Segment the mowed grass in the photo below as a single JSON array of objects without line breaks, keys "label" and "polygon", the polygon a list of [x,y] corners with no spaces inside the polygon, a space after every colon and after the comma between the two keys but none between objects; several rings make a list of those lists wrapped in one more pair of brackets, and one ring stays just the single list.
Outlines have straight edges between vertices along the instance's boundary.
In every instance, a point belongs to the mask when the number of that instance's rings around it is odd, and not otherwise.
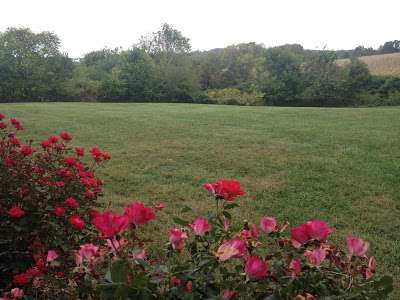
[{"label": "mowed grass", "polygon": [[[394,53],[390,54],[386,54],[366,56],[358,57],[366,63],[372,75],[390,75],[400,77],[400,53]],[[337,61],[340,66],[343,66],[350,62],[350,59],[341,59]]]},{"label": "mowed grass", "polygon": [[[21,136],[35,139],[36,146],[50,135],[66,132],[73,136],[72,146],[85,147],[86,153],[94,146],[113,156],[107,167],[98,170],[98,175],[104,180],[105,204],[112,200],[111,209],[121,213],[124,206],[133,201],[163,203],[167,206],[158,217],[160,221],[143,225],[158,244],[162,246],[168,239],[168,227],[175,226],[170,217],[180,214],[181,207],[187,205],[210,210],[214,202],[203,185],[207,182],[214,183],[217,179],[239,180],[248,194],[237,199],[241,207],[233,212],[233,218],[239,226],[245,218],[258,225],[261,218],[272,215],[279,221],[288,220],[292,227],[317,218],[325,221],[336,230],[329,238],[329,242],[342,244],[347,250],[345,240],[350,235],[371,242],[367,255],[376,257],[376,269],[381,274],[391,274],[395,279],[397,291],[400,286],[400,107],[360,108],[292,108],[172,104],[25,103],[21,104],[1,104],[0,111],[8,117],[17,118],[26,129]],[[400,296],[396,291],[393,299]]]}]

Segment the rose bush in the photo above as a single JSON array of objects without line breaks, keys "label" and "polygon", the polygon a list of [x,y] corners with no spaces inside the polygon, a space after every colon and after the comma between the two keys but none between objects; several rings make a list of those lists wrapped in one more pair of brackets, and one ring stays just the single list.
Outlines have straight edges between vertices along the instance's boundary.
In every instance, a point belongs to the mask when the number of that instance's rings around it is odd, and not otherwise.
[{"label": "rose bush", "polygon": [[[103,158],[94,160],[90,169],[81,159],[84,154],[83,148],[78,148],[74,151],[68,145],[73,138],[67,133],[60,133],[59,137],[51,136],[47,139],[38,143],[41,150],[34,153],[34,143],[31,139],[25,143],[18,139],[18,135],[24,128],[17,119],[10,118],[11,125],[3,121],[4,115],[0,114],[0,241],[1,245],[0,258],[0,289],[9,289],[13,283],[30,282],[36,281],[36,285],[42,280],[40,275],[54,271],[48,258],[49,253],[56,251],[59,255],[57,273],[65,269],[69,262],[69,253],[74,249],[84,243],[91,241],[96,232],[91,220],[94,216],[92,210],[99,206],[96,201],[102,191],[102,181],[95,178],[93,170],[100,166],[109,158],[108,154],[96,153]],[[85,197],[85,193],[90,193],[90,198]],[[25,295],[29,292],[25,289]]]},{"label": "rose bush", "polygon": [[[17,299],[23,297],[74,299],[306,299],[385,299],[392,290],[393,280],[387,276],[377,276],[374,269],[375,259],[367,255],[369,243],[355,237],[349,237],[347,241],[348,249],[341,249],[327,241],[334,230],[326,222],[316,219],[287,231],[289,223],[283,220],[280,226],[275,218],[267,216],[260,220],[245,220],[242,229],[237,232],[230,231],[231,211],[239,206],[237,197],[247,194],[239,182],[224,180],[204,185],[214,198],[215,210],[203,212],[194,207],[183,206],[182,213],[193,212],[196,216],[188,221],[178,217],[173,218],[178,228],[169,228],[169,242],[157,246],[165,250],[165,256],[147,259],[145,247],[151,235],[145,224],[156,219],[156,213],[163,213],[164,204],[156,205],[156,212],[142,203],[132,203],[124,208],[125,214],[116,214],[108,210],[102,213],[92,210],[101,191],[101,181],[95,179],[94,173],[82,165],[80,159],[84,154],[84,149],[76,148],[75,158],[69,154],[68,144],[73,138],[66,133],[59,134],[63,140],[60,144],[54,136],[41,143],[44,153],[37,153],[34,157],[28,150],[18,151],[22,144],[15,140],[15,132],[6,131],[6,123],[0,123],[3,133],[3,138],[0,146],[2,175],[7,185],[1,184],[2,237],[6,240],[1,246],[11,261],[1,267],[14,272],[13,283],[8,282],[5,290],[10,291],[2,298]],[[97,164],[110,157],[101,153],[96,147],[91,152],[93,161]],[[16,130],[24,129],[17,120],[11,119]],[[22,257],[26,258],[17,265],[18,259]]]}]

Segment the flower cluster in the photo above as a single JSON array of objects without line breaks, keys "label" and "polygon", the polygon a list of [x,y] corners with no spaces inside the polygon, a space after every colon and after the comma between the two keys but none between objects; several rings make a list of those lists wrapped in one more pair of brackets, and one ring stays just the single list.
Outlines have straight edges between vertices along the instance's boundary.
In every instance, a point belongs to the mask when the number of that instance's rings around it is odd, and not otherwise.
[{"label": "flower cluster", "polygon": [[[0,178],[2,185],[0,192],[1,201],[0,206],[0,240],[14,240],[11,247],[6,250],[2,248],[3,253],[9,252],[11,259],[7,260],[1,260],[0,266],[4,273],[7,269],[10,276],[2,276],[0,280],[0,286],[7,287],[13,282],[18,285],[40,280],[46,272],[57,271],[43,267],[47,260],[37,258],[49,249],[53,249],[61,254],[61,266],[57,272],[65,271],[69,258],[66,254],[86,240],[89,241],[95,228],[91,222],[93,216],[93,209],[100,206],[96,200],[102,194],[102,180],[95,177],[94,169],[98,164],[92,162],[92,168],[88,168],[83,159],[83,151],[72,152],[68,145],[73,139],[71,135],[65,132],[49,137],[36,145],[39,151],[34,151],[35,145],[32,139],[25,142],[17,136],[24,128],[18,120],[10,118],[11,126],[4,122],[4,115],[0,114]],[[29,270],[14,277],[11,272],[16,269]],[[101,154],[106,161],[111,157],[107,154]],[[13,256],[12,253],[26,253],[26,255]]]}]

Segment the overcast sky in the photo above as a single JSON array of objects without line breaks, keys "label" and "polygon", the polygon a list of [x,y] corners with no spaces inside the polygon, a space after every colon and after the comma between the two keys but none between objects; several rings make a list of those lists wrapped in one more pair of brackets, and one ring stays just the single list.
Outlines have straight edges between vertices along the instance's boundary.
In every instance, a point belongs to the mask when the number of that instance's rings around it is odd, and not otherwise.
[{"label": "overcast sky", "polygon": [[146,35],[160,29],[162,23],[167,23],[189,39],[193,50],[209,50],[243,42],[263,43],[266,47],[277,46],[287,43],[298,43],[307,49],[321,49],[325,47],[332,50],[353,49],[360,45],[376,49],[385,42],[400,38],[400,0],[363,1],[353,0],[244,0],[240,1],[232,0],[145,0],[139,1],[129,0],[0,0],[0,31],[4,32],[8,27],[29,27],[33,32],[52,31],[61,38],[61,50],[73,58],[81,57],[86,53],[106,47],[113,48],[121,46],[126,49],[137,43],[141,35]]}]

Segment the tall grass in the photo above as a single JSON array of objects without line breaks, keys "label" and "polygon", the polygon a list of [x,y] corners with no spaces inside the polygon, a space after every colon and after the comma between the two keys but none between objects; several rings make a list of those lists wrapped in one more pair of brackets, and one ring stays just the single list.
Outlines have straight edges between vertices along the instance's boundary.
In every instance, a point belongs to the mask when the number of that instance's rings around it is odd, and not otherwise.
[{"label": "tall grass", "polygon": [[28,103],[0,105],[0,113],[19,119],[26,129],[22,134],[26,138],[34,137],[36,144],[51,135],[67,132],[74,137],[72,145],[85,147],[86,153],[94,146],[112,155],[111,163],[99,172],[104,180],[105,204],[112,200],[111,209],[121,212],[123,206],[132,201],[164,203],[166,207],[160,223],[148,225],[156,242],[167,241],[168,226],[176,226],[170,222],[170,216],[179,215],[182,206],[189,205],[206,210],[212,203],[209,194],[202,186],[207,182],[213,183],[219,179],[234,179],[240,181],[248,194],[239,201],[241,207],[233,216],[237,223],[246,218],[255,223],[265,216],[273,216],[279,221],[288,220],[293,227],[316,218],[326,221],[336,230],[332,237],[333,242],[345,243],[347,236],[354,236],[370,242],[371,246],[366,254],[375,255],[377,271],[395,276],[396,288],[400,288],[400,217],[400,107],[364,108],[300,108],[244,107],[211,105],[163,104]]},{"label": "tall grass", "polygon": [[[392,54],[387,54],[368,56],[363,56],[359,58],[366,63],[372,75],[385,75],[400,76],[400,53],[394,53]],[[346,64],[350,62],[350,59],[341,59],[337,61],[340,66],[344,66]]]}]

